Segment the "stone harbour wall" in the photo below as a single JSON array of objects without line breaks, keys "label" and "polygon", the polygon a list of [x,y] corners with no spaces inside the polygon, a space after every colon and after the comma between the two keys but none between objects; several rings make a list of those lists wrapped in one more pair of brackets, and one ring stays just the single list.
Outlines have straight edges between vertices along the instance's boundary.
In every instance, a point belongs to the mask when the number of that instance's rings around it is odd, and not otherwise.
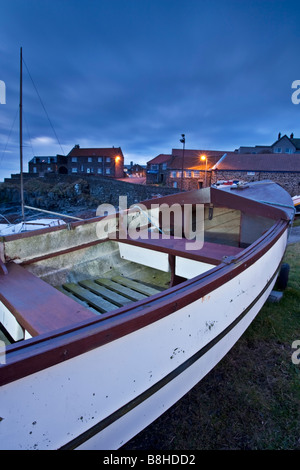
[{"label": "stone harbour wall", "polygon": [[[132,183],[101,177],[88,177],[81,178],[75,175],[50,175],[43,177],[34,177],[30,178],[27,176],[24,180],[24,201],[26,205],[47,210],[61,212],[70,208],[79,207],[82,209],[96,209],[101,204],[106,203],[118,208],[120,196],[127,196],[127,201],[128,207],[138,202],[169,194],[177,193],[180,190],[171,188]],[[11,203],[19,204],[21,200],[20,193],[20,180],[17,176],[0,184],[0,204]]]}]

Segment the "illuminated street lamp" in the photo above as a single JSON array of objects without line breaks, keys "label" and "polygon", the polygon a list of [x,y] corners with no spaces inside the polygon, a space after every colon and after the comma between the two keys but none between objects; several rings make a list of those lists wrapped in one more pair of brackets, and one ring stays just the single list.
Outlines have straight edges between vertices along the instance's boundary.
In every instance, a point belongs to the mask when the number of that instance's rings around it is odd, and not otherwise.
[{"label": "illuminated street lamp", "polygon": [[202,160],[200,161],[204,161],[206,162],[205,173],[205,186],[206,188],[207,180],[207,159],[206,155],[201,155],[200,159]]}]

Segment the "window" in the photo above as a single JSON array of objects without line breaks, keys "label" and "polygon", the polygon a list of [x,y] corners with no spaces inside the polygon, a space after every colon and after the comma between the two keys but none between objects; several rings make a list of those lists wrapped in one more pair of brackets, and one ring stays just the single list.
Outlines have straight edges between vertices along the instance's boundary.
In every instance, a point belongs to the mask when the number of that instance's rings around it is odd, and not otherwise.
[{"label": "window", "polygon": [[89,173],[91,172],[90,168],[87,168],[86,172]]},{"label": "window", "polygon": [[198,178],[200,175],[200,171],[198,170],[194,170],[193,173],[193,177]]},{"label": "window", "polygon": [[106,157],[106,162],[110,162],[111,161],[110,157]]},{"label": "window", "polygon": [[88,157],[88,162],[92,162],[92,157]]},{"label": "window", "polygon": [[167,163],[163,163],[162,166],[162,170],[166,170],[167,168]]},{"label": "window", "polygon": [[176,181],[174,182],[173,183],[173,188],[177,188],[177,181]]},{"label": "window", "polygon": [[106,174],[110,174],[110,168],[106,168],[106,172],[105,170]]},{"label": "window", "polygon": [[37,167],[33,167],[33,173],[37,173]]},{"label": "window", "polygon": [[191,176],[191,170],[186,170],[185,173],[185,177],[190,178]]},{"label": "window", "polygon": [[275,150],[276,153],[281,153],[282,149],[280,147],[276,147]]},{"label": "window", "polygon": [[73,167],[72,169],[72,173],[77,173],[78,170],[77,167]]},{"label": "window", "polygon": [[102,174],[102,168],[98,168],[97,171],[98,174]]},{"label": "window", "polygon": [[171,176],[170,174],[171,178],[176,178],[176,171],[171,171]]},{"label": "window", "polygon": [[158,170],[158,164],[151,164],[151,170]]},{"label": "window", "polygon": [[47,170],[49,172],[51,172],[51,167],[48,167]]},{"label": "window", "polygon": [[102,162],[102,157],[98,157],[98,162]]},{"label": "window", "polygon": [[81,172],[85,171],[84,170],[84,166],[82,164],[80,168]]}]

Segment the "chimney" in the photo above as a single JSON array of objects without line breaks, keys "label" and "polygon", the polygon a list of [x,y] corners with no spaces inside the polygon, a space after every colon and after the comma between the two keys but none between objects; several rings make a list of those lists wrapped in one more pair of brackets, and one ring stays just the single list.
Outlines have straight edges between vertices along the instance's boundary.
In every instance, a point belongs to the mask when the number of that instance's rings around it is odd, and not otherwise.
[{"label": "chimney", "polygon": [[292,133],[291,132],[290,139],[293,139],[294,138],[294,134]]},{"label": "chimney", "polygon": [[78,145],[77,143],[74,147],[74,148],[79,149],[80,147],[79,143]]},{"label": "chimney", "polygon": [[278,141],[281,137],[281,133],[279,131],[278,136]]}]

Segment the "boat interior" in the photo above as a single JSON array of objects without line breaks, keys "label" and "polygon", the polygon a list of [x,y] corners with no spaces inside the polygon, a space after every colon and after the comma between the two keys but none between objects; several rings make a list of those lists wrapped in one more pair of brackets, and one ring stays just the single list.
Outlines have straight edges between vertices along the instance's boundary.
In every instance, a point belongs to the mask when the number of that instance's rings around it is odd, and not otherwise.
[{"label": "boat interior", "polygon": [[[203,275],[222,263],[233,260],[272,226],[275,218],[244,211],[242,207],[227,207],[218,201],[213,203],[209,193],[205,190],[197,203],[202,212],[197,214],[197,206],[190,204],[187,219],[175,217],[169,206],[161,209],[144,206],[127,213],[126,227],[135,226],[122,237],[123,219],[116,215],[72,223],[63,227],[57,227],[38,233],[7,237],[1,241],[6,262],[1,264],[0,285],[0,319],[2,332],[8,342],[14,342],[68,327],[90,319],[96,315],[107,315],[120,309],[128,308],[134,302],[141,304],[151,296],[158,296],[167,289],[199,275]],[[182,208],[181,195],[171,199]]]}]

